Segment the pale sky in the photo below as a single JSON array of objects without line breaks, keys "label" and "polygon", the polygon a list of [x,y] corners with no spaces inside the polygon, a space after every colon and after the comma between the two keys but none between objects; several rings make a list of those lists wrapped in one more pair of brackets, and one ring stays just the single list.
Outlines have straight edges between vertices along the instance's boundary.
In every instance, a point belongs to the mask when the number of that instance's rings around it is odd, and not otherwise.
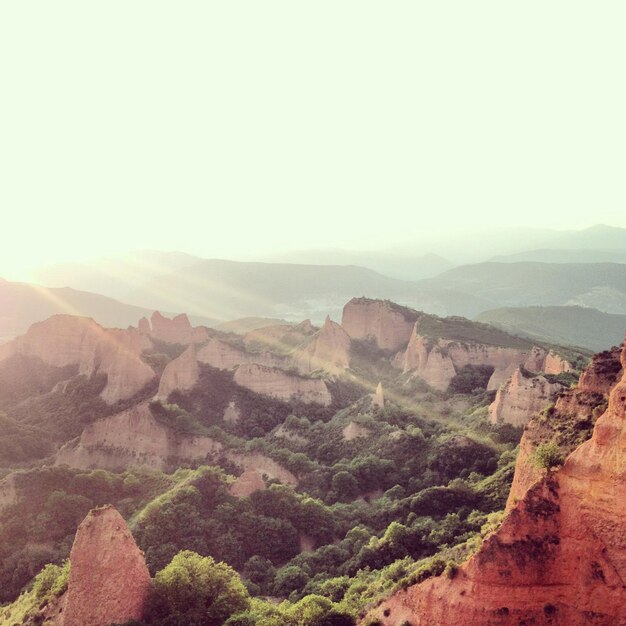
[{"label": "pale sky", "polygon": [[392,1],[143,1],[74,2],[41,0],[0,3],[0,202],[1,218],[0,277],[26,265],[141,248],[182,250],[208,257],[236,258],[286,249],[330,247],[364,248],[387,247],[421,237],[425,233],[494,227],[582,228],[599,222],[626,227],[626,88],[624,79],[626,3],[620,1]]}]

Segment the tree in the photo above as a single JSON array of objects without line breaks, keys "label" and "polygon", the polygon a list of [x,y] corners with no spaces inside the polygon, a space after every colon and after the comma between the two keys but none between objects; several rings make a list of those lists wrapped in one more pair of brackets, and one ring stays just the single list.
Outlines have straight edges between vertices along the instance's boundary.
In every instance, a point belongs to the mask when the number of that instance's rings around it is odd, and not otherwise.
[{"label": "tree", "polygon": [[539,445],[536,450],[534,456],[534,462],[537,467],[541,469],[545,469],[549,470],[554,467],[557,467],[563,464],[564,460],[559,447],[553,442],[547,442]]},{"label": "tree", "polygon": [[170,564],[156,574],[153,593],[149,605],[147,623],[152,624],[160,624],[174,626],[220,626],[232,615],[247,610],[250,604],[250,598],[237,573],[225,563],[217,563],[210,557],[203,557],[191,551],[184,551],[177,554],[172,560]]}]

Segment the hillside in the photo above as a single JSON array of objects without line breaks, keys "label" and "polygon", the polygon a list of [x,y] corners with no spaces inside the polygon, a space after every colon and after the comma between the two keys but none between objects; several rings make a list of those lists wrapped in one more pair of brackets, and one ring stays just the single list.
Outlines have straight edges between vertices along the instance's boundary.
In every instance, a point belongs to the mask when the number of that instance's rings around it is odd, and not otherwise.
[{"label": "hillside", "polygon": [[445,315],[454,313],[472,316],[485,309],[493,307],[491,303],[466,293],[455,294],[439,288],[421,289],[415,282],[393,279],[366,268],[355,266],[311,265],[203,260],[189,267],[159,276],[129,295],[129,301],[156,309],[177,310],[182,305],[189,314],[227,320],[250,316],[277,317],[297,321],[307,317],[319,322],[328,314],[335,318],[339,317],[344,302],[353,297],[363,296],[388,299],[429,312]]},{"label": "hillside", "polygon": [[572,305],[589,306],[607,313],[621,314],[626,310],[626,264],[608,263],[591,263],[559,264],[526,262],[514,263],[496,263],[491,262],[454,268],[432,279],[417,282],[425,290],[437,288],[469,294],[497,303],[502,307]]},{"label": "hillside", "polygon": [[[98,294],[67,288],[51,288],[25,283],[10,282],[0,279],[0,340],[6,340],[23,333],[34,323],[44,320],[53,315],[62,313],[93,318],[97,322],[106,327],[123,328],[136,324],[141,317],[150,315],[153,310],[131,305]],[[212,324],[210,319],[197,320],[196,323]]]},{"label": "hillside", "polygon": [[126,331],[106,329],[85,318],[58,315],[33,326],[25,335],[0,349],[0,476],[0,601],[11,602],[26,585],[27,593],[4,613],[17,623],[43,600],[27,584],[46,563],[62,564],[79,522],[94,505],[111,504],[119,509],[144,553],[152,577],[188,549],[226,563],[240,574],[251,597],[272,595],[289,601],[277,608],[253,599],[250,623],[299,625],[299,612],[314,604],[321,615],[341,614],[342,624],[352,624],[363,607],[396,580],[443,548],[479,535],[492,514],[504,506],[512,474],[513,452],[521,432],[517,426],[488,420],[494,379],[503,380],[522,366],[527,376],[571,377],[570,364],[556,354],[492,327],[458,318],[443,319],[387,301],[356,297],[344,306],[341,325],[327,318],[320,329],[309,322],[270,325],[240,335],[192,327],[184,315],[170,320],[156,313]]},{"label": "hillside", "polygon": [[546,342],[559,345],[576,345],[594,351],[598,351],[620,343],[626,324],[626,315],[608,314],[591,308],[572,306],[564,307],[541,307],[535,306],[497,309],[486,311],[475,317],[476,321],[483,322],[517,335],[522,335],[536,341]]}]

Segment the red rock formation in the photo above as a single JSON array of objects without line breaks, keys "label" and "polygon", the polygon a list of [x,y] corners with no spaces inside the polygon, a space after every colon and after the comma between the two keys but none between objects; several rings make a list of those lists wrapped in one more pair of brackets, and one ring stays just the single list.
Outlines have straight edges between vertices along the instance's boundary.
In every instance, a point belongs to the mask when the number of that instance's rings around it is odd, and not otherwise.
[{"label": "red rock formation", "polygon": [[99,373],[107,374],[107,383],[100,396],[111,405],[119,400],[130,398],[155,378],[155,372],[140,357],[141,353],[152,345],[148,338],[135,329],[122,330],[114,329],[105,329],[89,318],[66,315],[55,315],[44,321],[32,325],[27,333],[11,342],[0,346],[0,361],[16,353],[41,358],[44,362],[56,366],[78,365],[79,373],[89,377]]},{"label": "red rock formation", "polygon": [[528,377],[523,374],[519,367],[513,374],[508,382],[503,385],[498,391],[495,399],[489,408],[489,416],[492,423],[507,423],[516,426],[523,426],[529,422],[532,417],[547,407],[554,399],[559,391],[564,390],[565,386],[559,383],[551,383],[542,375]]},{"label": "red rock formation", "polygon": [[202,343],[208,339],[208,335],[206,329],[202,327],[193,328],[186,314],[180,314],[171,319],[164,317],[160,312],[156,311],[151,315],[151,326],[152,324],[151,336],[161,341],[185,345],[193,343]]},{"label": "red rock formation", "polygon": [[294,400],[299,400],[306,403],[317,403],[327,407],[331,404],[332,398],[324,381],[320,379],[310,379],[292,375],[282,370],[257,364],[240,365],[233,376],[236,383],[257,393],[277,398],[285,401]]},{"label": "red rock formation", "polygon": [[576,445],[576,438],[571,443],[572,433],[577,434],[581,432],[581,428],[589,429],[606,405],[609,393],[621,377],[620,349],[616,348],[595,356],[587,368],[581,374],[577,387],[565,391],[557,400],[554,408],[549,411],[545,419],[533,419],[527,425],[521,440],[513,481],[507,504],[507,510],[523,497],[527,490],[541,478],[541,473],[534,464],[533,459],[536,448],[542,442],[556,439],[562,449],[571,452]]},{"label": "red rock formation", "polygon": [[56,456],[55,464],[60,465],[64,464],[82,469],[99,468],[115,471],[121,471],[131,467],[145,466],[163,470],[169,469],[173,462],[203,462],[222,449],[222,444],[215,440],[205,436],[180,434],[172,432],[168,427],[155,419],[150,410],[148,403],[144,402],[118,414],[98,420],[85,428],[78,440],[73,440],[61,448]]},{"label": "red rock formation", "polygon": [[426,382],[432,387],[441,391],[445,391],[458,370],[466,365],[488,365],[495,368],[488,384],[489,391],[497,389],[506,382],[520,365],[533,372],[558,369],[560,373],[568,370],[570,364],[553,353],[547,353],[542,348],[534,347],[530,350],[459,341],[443,338],[426,337],[420,334],[419,320],[413,329],[406,349],[397,355],[393,362],[406,373],[411,372]]},{"label": "red rock formation", "polygon": [[93,509],[79,526],[70,555],[71,567],[65,608],[61,622],[63,626],[101,626],[141,619],[150,587],[150,576],[142,553],[138,548],[123,518],[112,506]]},{"label": "red rock formation", "polygon": [[232,495],[239,498],[249,496],[253,493],[265,489],[265,482],[261,473],[255,469],[247,469],[241,474],[231,486],[229,490]]},{"label": "red rock formation", "polygon": [[[611,391],[607,410],[597,421],[592,437],[570,454],[561,470],[549,473],[527,491],[524,497],[512,508],[499,530],[486,538],[478,552],[451,578],[444,576],[430,579],[396,594],[370,614],[386,626],[397,626],[407,621],[415,626],[471,625],[476,626],[518,626],[522,624],[537,626],[625,626],[626,620],[626,373]],[[626,346],[622,354],[622,365],[626,365]]]},{"label": "red rock formation", "polygon": [[193,388],[199,379],[199,368],[195,345],[191,342],[187,349],[178,357],[170,362],[165,368],[161,377],[158,392],[156,398],[165,401],[174,390],[184,391]]},{"label": "red rock formation", "polygon": [[223,340],[215,338],[211,338],[206,345],[198,351],[198,362],[205,363],[216,368],[229,370],[241,364],[248,363],[257,363],[272,366],[280,366],[282,362],[281,358],[267,352],[248,352],[229,343]]},{"label": "red rock formation", "polygon": [[340,325],[332,322],[328,316],[322,328],[306,345],[295,352],[293,360],[299,370],[305,373],[310,373],[316,370],[323,370],[333,373],[341,372],[349,367],[350,355],[350,337]]},{"label": "red rock formation", "polygon": [[145,317],[143,317],[139,320],[138,325],[138,329],[141,334],[148,335],[151,333],[151,329],[149,320]]},{"label": "red rock formation", "polygon": [[378,384],[372,400],[373,405],[380,408],[384,408],[385,403],[383,387],[380,381]]},{"label": "red rock formation", "polygon": [[379,349],[395,351],[405,348],[410,337],[419,314],[412,310],[387,301],[377,300],[372,300],[365,298],[354,298],[344,306],[341,326],[352,339],[359,339],[374,338]]}]

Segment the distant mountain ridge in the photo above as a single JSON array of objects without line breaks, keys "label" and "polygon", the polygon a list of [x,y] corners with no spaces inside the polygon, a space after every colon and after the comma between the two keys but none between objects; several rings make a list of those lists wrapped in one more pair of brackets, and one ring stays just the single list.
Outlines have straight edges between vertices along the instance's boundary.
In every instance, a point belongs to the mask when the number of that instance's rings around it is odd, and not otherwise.
[{"label": "distant mountain ridge", "polygon": [[620,344],[626,327],[626,315],[609,314],[590,308],[572,306],[554,307],[534,307],[503,308],[486,311],[477,316],[475,320],[493,325],[511,333],[525,336],[535,340],[546,341],[566,345],[575,345],[595,351],[605,350],[610,346]]}]

